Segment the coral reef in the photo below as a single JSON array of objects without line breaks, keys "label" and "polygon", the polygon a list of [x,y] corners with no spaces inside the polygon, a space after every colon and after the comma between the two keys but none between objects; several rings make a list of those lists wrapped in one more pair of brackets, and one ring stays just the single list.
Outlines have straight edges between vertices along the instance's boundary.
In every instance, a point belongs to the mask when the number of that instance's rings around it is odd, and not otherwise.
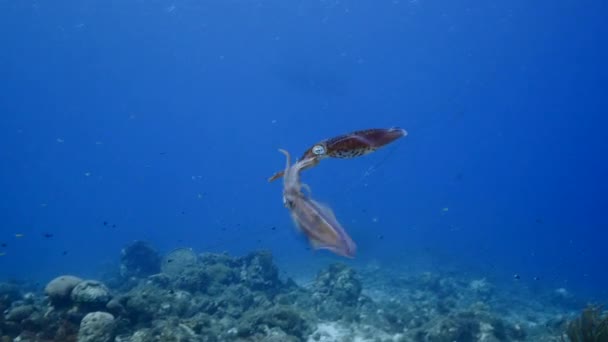
[{"label": "coral reef", "polygon": [[[291,279],[282,279],[270,253],[266,251],[253,252],[241,257],[210,253],[196,254],[193,250],[185,248],[175,250],[162,257],[148,244],[136,242],[122,250],[117,279],[83,280],[75,276],[64,275],[51,280],[42,293],[26,292],[19,285],[0,283],[0,341],[125,342],[183,341],[204,342],[322,342],[339,341],[382,342],[453,342],[559,341],[561,315],[535,316],[531,308],[524,316],[511,314],[506,305],[512,298],[501,299],[499,290],[485,278],[463,279],[429,272],[411,275],[400,275],[377,268],[356,270],[342,263],[331,264],[320,270],[310,283],[299,285]],[[568,335],[572,341],[605,341],[588,339],[587,331],[592,327],[596,335],[604,331],[606,318],[597,311],[587,311],[569,326]]]}]

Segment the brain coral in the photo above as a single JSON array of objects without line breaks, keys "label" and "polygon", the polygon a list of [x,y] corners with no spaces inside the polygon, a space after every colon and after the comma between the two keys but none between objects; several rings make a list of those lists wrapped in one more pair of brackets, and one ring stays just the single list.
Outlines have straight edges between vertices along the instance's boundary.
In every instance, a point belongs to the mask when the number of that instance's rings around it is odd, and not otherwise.
[{"label": "brain coral", "polygon": [[77,277],[69,275],[64,275],[56,278],[51,281],[46,285],[45,289],[45,293],[49,298],[51,302],[55,305],[64,303],[68,303],[70,300],[70,295],[72,290],[83,280]]},{"label": "brain coral", "polygon": [[109,289],[102,283],[97,281],[91,280],[86,280],[81,282],[76,286],[73,289],[71,293],[71,298],[75,303],[83,305],[96,306],[103,306],[111,299],[111,295]]}]

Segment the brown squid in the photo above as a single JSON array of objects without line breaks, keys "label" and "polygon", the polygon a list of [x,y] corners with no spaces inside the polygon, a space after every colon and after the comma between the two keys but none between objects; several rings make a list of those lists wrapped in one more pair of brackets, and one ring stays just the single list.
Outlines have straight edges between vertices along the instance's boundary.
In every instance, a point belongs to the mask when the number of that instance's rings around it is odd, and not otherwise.
[{"label": "brown squid", "polygon": [[356,245],[348,235],[337,220],[331,209],[317,202],[302,192],[302,188],[306,188],[310,193],[310,189],[307,185],[300,183],[300,171],[311,166],[318,161],[314,158],[307,158],[300,160],[291,167],[291,161],[290,154],[284,150],[278,150],[285,155],[287,160],[284,175],[283,204],[289,209],[292,218],[295,224],[306,236],[314,249],[326,249],[345,257],[353,258],[356,250]]},{"label": "brown squid", "polygon": [[[310,159],[299,169],[301,170],[316,166],[321,160],[329,157],[336,158],[354,158],[368,154],[408,134],[404,129],[394,127],[392,128],[380,128],[361,130],[338,136],[333,138],[322,140],[305,151],[299,161]],[[271,182],[283,176],[285,171],[279,171],[267,180]]]}]

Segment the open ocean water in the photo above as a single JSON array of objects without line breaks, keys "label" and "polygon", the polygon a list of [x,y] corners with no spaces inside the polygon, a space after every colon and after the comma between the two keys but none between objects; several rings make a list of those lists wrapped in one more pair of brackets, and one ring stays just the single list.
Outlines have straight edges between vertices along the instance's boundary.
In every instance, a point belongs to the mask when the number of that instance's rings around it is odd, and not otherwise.
[{"label": "open ocean water", "polygon": [[[608,315],[595,305],[608,304],[608,178],[608,4],[604,1],[557,1],[309,0],[156,0],[86,1],[0,0],[0,341],[123,342],[168,341],[368,341],[483,342],[510,341],[608,341],[608,328],[595,339],[576,339],[573,327],[582,310],[593,310],[608,327]],[[306,227],[298,229],[289,214],[303,207],[285,208],[282,179],[269,183],[268,178],[285,167],[284,148],[295,160],[317,143],[358,130],[393,127],[404,129],[408,134],[358,158],[327,158],[301,173],[304,201],[315,200],[328,207],[357,247],[353,259],[312,245]],[[339,147],[327,144],[328,153]]]}]

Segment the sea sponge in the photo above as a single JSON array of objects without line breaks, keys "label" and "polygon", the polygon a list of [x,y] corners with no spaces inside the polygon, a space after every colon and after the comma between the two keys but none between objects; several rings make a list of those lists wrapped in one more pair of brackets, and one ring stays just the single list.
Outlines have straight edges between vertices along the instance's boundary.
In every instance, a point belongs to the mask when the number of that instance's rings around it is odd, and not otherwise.
[{"label": "sea sponge", "polygon": [[59,305],[68,304],[70,301],[70,296],[72,291],[78,284],[82,282],[82,279],[74,276],[68,275],[64,275],[55,278],[49,282],[46,286],[44,291],[47,296],[52,304],[56,306]]}]

